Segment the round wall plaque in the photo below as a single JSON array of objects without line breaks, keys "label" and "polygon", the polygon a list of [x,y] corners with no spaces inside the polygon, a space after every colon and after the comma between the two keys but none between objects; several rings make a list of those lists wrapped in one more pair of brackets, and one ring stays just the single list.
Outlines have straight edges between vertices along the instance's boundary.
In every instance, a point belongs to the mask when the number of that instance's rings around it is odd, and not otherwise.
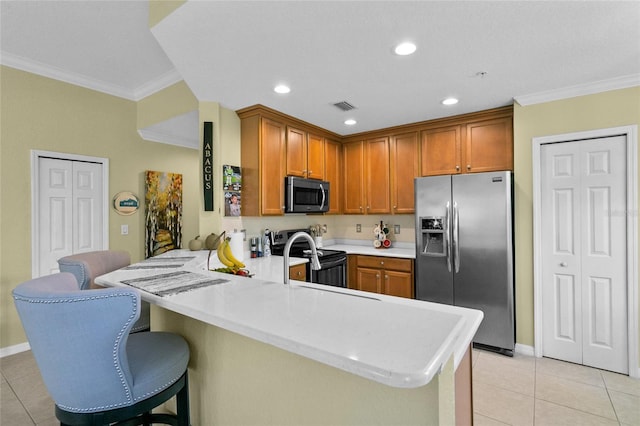
[{"label": "round wall plaque", "polygon": [[113,206],[117,213],[124,215],[132,215],[138,210],[139,206],[139,201],[136,195],[135,196],[132,192],[125,191],[117,193],[114,197],[113,202]]}]

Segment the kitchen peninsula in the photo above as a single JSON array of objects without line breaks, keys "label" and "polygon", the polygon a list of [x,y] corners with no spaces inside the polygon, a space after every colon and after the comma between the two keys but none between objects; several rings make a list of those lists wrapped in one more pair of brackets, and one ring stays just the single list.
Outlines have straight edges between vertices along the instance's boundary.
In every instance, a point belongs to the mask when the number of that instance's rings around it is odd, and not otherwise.
[{"label": "kitchen peninsula", "polygon": [[[132,286],[140,288],[143,299],[175,313],[162,315],[162,320],[152,322],[152,328],[177,332],[185,336],[191,347],[190,376],[192,423],[202,425],[306,424],[331,425],[451,424],[455,423],[455,370],[467,351],[482,318],[480,311],[294,281],[290,286],[274,281],[276,277],[259,276],[247,278],[207,271],[207,251],[194,252],[177,250],[99,277],[95,282],[108,286]],[[279,265],[283,270],[282,257],[261,260]],[[294,258],[292,264],[307,261]],[[219,266],[212,258],[211,268]]]}]

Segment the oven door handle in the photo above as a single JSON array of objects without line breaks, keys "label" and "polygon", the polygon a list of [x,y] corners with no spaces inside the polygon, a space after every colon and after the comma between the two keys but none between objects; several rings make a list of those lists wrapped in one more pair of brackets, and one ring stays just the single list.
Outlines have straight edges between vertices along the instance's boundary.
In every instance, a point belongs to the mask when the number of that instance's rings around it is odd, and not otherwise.
[{"label": "oven door handle", "polygon": [[328,269],[333,267],[342,265],[346,265],[346,257],[341,257],[341,258],[333,260],[323,261],[322,257],[320,259],[321,269]]}]

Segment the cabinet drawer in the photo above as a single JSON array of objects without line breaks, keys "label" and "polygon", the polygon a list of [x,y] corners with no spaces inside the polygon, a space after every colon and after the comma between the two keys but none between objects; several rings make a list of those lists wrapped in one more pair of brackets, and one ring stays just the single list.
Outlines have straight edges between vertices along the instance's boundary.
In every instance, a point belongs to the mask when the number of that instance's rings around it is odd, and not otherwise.
[{"label": "cabinet drawer", "polygon": [[358,255],[357,262],[358,266],[365,267],[383,269],[412,272],[412,263],[411,259],[396,258],[392,257]]}]

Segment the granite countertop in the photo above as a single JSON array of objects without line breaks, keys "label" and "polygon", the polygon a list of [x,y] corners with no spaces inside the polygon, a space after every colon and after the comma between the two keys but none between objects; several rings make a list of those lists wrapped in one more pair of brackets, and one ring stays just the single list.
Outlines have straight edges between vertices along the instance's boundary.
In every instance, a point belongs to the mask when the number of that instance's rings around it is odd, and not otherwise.
[{"label": "granite countertop", "polygon": [[[246,260],[247,267],[256,276],[249,278],[207,271],[207,251],[174,250],[163,255],[98,277],[96,283],[108,286],[136,286],[143,289],[141,293],[143,299],[170,310],[390,386],[409,388],[427,385],[452,355],[456,368],[470,343],[483,317],[480,311],[457,307],[296,281],[289,286],[282,284],[283,258],[278,256]],[[305,263],[306,259],[291,258],[291,264]],[[212,259],[211,268],[222,266],[216,260]],[[184,285],[185,291],[168,288]],[[158,287],[144,287],[153,282]]]}]

